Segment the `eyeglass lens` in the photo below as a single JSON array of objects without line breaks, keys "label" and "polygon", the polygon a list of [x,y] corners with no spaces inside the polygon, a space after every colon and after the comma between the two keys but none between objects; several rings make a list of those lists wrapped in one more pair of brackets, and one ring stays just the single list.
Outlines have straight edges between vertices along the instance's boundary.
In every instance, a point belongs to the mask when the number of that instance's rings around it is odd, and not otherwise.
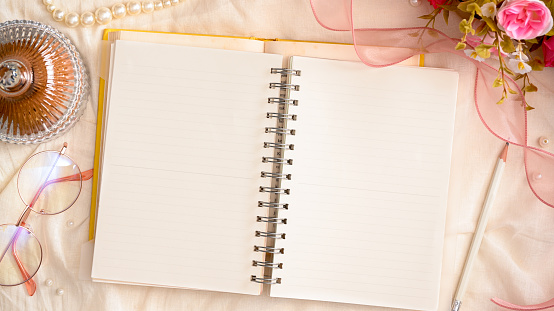
[{"label": "eyeglass lens", "polygon": [[79,168],[70,158],[55,151],[45,151],[37,154],[31,157],[24,165],[21,169],[18,178],[18,188],[20,196],[24,203],[32,208],[36,212],[43,214],[56,214],[64,211],[70,207],[77,199],[81,190],[81,173]]},{"label": "eyeglass lens", "polygon": [[24,283],[33,277],[39,268],[42,260],[42,249],[40,243],[32,233],[26,228],[13,225],[0,225],[0,285],[18,285]]}]

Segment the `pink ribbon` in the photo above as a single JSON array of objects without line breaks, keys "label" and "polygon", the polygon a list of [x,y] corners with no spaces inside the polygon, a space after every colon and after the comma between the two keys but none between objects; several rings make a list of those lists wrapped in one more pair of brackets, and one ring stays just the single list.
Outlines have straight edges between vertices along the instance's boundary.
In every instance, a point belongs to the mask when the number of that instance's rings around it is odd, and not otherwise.
[{"label": "pink ribbon", "polygon": [[[527,113],[523,96],[520,89],[512,79],[505,76],[504,84],[518,93],[513,95],[508,92],[507,97],[502,104],[496,104],[502,96],[503,87],[491,87],[498,74],[498,70],[483,62],[479,62],[466,56],[463,52],[454,50],[459,39],[453,39],[438,30],[423,27],[403,28],[354,28],[353,7],[353,0],[310,0],[314,15],[321,26],[334,31],[351,31],[355,49],[362,62],[371,67],[383,67],[396,64],[413,56],[421,54],[444,53],[452,53],[470,61],[477,67],[474,96],[477,112],[483,124],[493,135],[506,142],[524,148],[524,162],[527,180],[531,190],[539,200],[550,207],[554,207],[554,154],[527,144]],[[504,302],[495,298],[494,302],[504,307],[516,310],[538,310],[553,307],[554,299],[536,306],[519,306]]]},{"label": "pink ribbon", "polygon": [[494,303],[505,308],[513,310],[529,311],[542,310],[554,307],[554,299],[552,299],[546,302],[540,304],[524,306],[516,305],[502,300],[497,298],[492,298],[494,299],[491,299]]}]

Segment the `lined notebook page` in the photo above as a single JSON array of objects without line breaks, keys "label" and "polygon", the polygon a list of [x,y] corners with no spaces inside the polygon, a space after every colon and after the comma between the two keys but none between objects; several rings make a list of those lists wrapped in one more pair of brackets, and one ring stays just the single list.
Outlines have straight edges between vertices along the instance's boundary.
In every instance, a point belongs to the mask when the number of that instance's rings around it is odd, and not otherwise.
[{"label": "lined notebook page", "polygon": [[293,84],[300,84],[300,91],[290,94],[300,102],[298,107],[291,106],[289,113],[297,114],[297,121],[289,121],[289,127],[296,129],[296,135],[287,137],[287,143],[294,143],[294,150],[285,154],[294,161],[285,171],[292,174],[292,180],[284,182],[283,187],[291,189],[289,195],[280,199],[289,203],[289,210],[279,213],[288,220],[279,230],[287,234],[285,240],[277,240],[277,246],[285,249],[285,255],[277,255],[276,261],[283,263],[282,269],[275,269],[273,276],[282,278],[282,284],[271,286],[271,296],[342,302],[422,310],[435,310],[438,302],[441,263],[458,75],[454,72],[413,67],[371,68],[360,63],[293,57],[292,68],[301,70],[301,77],[293,77]]},{"label": "lined notebook page", "polygon": [[97,281],[191,288],[259,295],[262,286],[249,280],[251,275],[262,275],[262,269],[252,266],[252,260],[263,260],[261,253],[253,253],[253,246],[263,244],[255,235],[255,230],[264,230],[264,226],[256,222],[256,216],[265,212],[257,206],[258,200],[268,200],[260,191],[258,186],[270,184],[260,178],[260,171],[270,169],[260,159],[272,152],[262,146],[268,135],[264,131],[265,126],[274,126],[266,116],[267,109],[276,108],[266,102],[268,97],[277,95],[277,90],[269,89],[269,83],[278,81],[279,77],[270,74],[270,67],[280,67],[282,56],[265,54],[174,46],[135,42],[115,41],[107,107],[101,183],[92,276]]}]

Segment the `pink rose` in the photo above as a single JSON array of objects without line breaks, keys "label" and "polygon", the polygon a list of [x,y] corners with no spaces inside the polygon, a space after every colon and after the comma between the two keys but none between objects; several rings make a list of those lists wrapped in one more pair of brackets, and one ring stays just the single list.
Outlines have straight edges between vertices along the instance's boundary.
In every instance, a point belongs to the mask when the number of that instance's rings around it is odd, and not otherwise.
[{"label": "pink rose", "polygon": [[544,41],[542,45],[542,47],[544,58],[544,62],[546,67],[554,67],[554,37],[550,37],[549,39]]},{"label": "pink rose", "polygon": [[523,40],[532,39],[545,34],[553,27],[553,19],[549,10],[543,2],[539,0],[505,0],[497,13],[497,20],[498,24],[506,33],[510,37],[514,39]]},{"label": "pink rose", "polygon": [[445,0],[428,0],[430,3],[435,9],[439,7],[438,6],[443,4],[447,1]]}]

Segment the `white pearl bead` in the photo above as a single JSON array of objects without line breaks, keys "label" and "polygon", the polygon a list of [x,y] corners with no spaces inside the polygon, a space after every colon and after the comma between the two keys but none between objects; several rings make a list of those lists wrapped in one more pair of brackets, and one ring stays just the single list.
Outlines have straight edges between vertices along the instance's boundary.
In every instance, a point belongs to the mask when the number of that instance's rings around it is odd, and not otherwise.
[{"label": "white pearl bead", "polygon": [[136,1],[131,1],[127,3],[127,10],[128,14],[132,16],[140,14],[142,7],[140,3]]},{"label": "white pearl bead", "polygon": [[409,0],[409,2],[411,5],[415,7],[420,5],[421,4],[421,0]]},{"label": "white pearl bead", "polygon": [[110,9],[106,7],[101,7],[96,10],[95,15],[96,22],[102,25],[105,25],[112,21],[112,13]]},{"label": "white pearl bead", "polygon": [[64,295],[65,291],[64,293],[64,289],[60,288],[56,290],[56,294],[60,296],[63,295]]},{"label": "white pearl bead", "polygon": [[55,9],[52,13],[53,19],[58,22],[63,20],[65,16],[65,12],[63,10],[59,9]]},{"label": "white pearl bead", "polygon": [[95,21],[95,17],[93,13],[91,12],[83,12],[81,16],[81,24],[86,27],[94,25]]},{"label": "white pearl bead", "polygon": [[71,27],[75,27],[79,25],[80,19],[80,18],[78,14],[74,12],[69,12],[65,17],[65,22],[67,26]]},{"label": "white pearl bead", "polygon": [[53,0],[43,0],[43,4],[47,6],[48,5],[53,4]]},{"label": "white pearl bead", "polygon": [[72,220],[68,220],[66,224],[68,227],[72,227],[74,225],[74,221]]},{"label": "white pearl bead", "polygon": [[541,147],[547,147],[547,146],[550,142],[550,141],[546,136],[545,138],[544,136],[539,138],[539,143]]},{"label": "white pearl bead", "polygon": [[152,1],[143,1],[142,4],[142,11],[145,13],[150,13],[154,11],[154,2]]},{"label": "white pearl bead", "polygon": [[154,1],[154,4],[155,10],[159,10],[163,8],[163,4],[161,0],[158,0]]},{"label": "white pearl bead", "polygon": [[171,0],[163,0],[163,7],[166,8],[171,6]]},{"label": "white pearl bead", "polygon": [[534,173],[533,175],[533,179],[536,181],[540,180],[541,178],[542,180],[542,174],[538,173]]},{"label": "white pearl bead", "polygon": [[179,4],[180,3],[179,0],[170,0],[172,5],[174,6]]},{"label": "white pearl bead", "polygon": [[121,3],[116,3],[118,4],[113,5],[111,10],[114,18],[118,18],[117,19],[125,17],[125,16],[127,12],[126,7],[125,5]]},{"label": "white pearl bead", "polygon": [[53,281],[52,279],[48,279],[45,281],[45,285],[47,286],[51,286],[53,285]]},{"label": "white pearl bead", "polygon": [[52,4],[48,4],[46,8],[48,12],[53,12],[56,8],[56,6]]}]

